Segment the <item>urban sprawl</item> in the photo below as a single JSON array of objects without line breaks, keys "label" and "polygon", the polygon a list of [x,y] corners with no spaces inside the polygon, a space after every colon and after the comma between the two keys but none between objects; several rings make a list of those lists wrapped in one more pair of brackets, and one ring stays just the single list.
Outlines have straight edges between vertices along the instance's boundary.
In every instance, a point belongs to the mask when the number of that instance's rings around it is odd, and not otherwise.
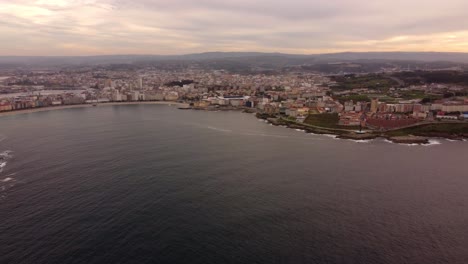
[{"label": "urban sprawl", "polygon": [[0,77],[0,112],[46,107],[85,104],[103,104],[111,102],[169,101],[187,103],[189,109],[206,110],[242,110],[255,113],[264,119],[279,118],[285,121],[330,129],[366,129],[376,131],[387,131],[422,124],[431,124],[439,122],[448,122],[461,123],[468,121],[468,99],[465,95],[468,88],[458,85],[435,83],[427,83],[416,85],[402,85],[398,79],[395,84],[381,89],[365,87],[366,83],[348,89],[342,87],[342,83],[350,79],[358,79],[367,74],[336,77],[319,73],[294,72],[278,74],[235,74],[220,70],[197,70],[191,69],[175,71],[148,69],[134,71],[78,69],[57,71],[9,71],[4,77]]}]

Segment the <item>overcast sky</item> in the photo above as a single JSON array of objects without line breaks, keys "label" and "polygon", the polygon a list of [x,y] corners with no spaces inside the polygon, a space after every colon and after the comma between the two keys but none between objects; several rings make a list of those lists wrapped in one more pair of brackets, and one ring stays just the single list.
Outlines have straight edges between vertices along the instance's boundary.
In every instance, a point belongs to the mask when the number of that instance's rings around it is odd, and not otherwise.
[{"label": "overcast sky", "polygon": [[253,51],[309,54],[348,51],[455,51],[468,52],[468,0],[375,0],[284,0],[115,0],[0,0],[0,55],[87,55],[110,54],[181,54],[212,51]]}]

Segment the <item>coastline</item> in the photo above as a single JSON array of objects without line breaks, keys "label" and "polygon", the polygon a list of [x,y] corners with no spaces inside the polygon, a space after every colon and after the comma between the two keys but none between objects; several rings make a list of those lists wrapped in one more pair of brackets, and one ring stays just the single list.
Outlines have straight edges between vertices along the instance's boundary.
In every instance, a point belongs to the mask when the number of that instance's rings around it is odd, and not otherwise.
[{"label": "coastline", "polygon": [[[352,130],[338,129],[314,126],[302,123],[299,123],[281,118],[268,118],[262,117],[257,114],[255,118],[262,119],[271,124],[277,126],[283,126],[292,129],[301,130],[307,133],[327,135],[333,135],[338,139],[361,141],[366,141],[378,139],[383,139],[398,144],[416,144],[423,145],[430,144],[430,139],[444,139],[456,141],[464,141],[468,140],[467,136],[421,136],[408,134],[403,136],[391,136],[381,132],[372,132],[368,131],[361,134]],[[172,105],[184,110],[194,110],[217,111],[228,111],[224,109],[200,109],[189,107],[189,104],[172,101],[137,101],[133,102],[116,102],[98,103],[97,105],[89,104],[69,105],[51,106],[17,110],[5,112],[0,112],[0,117],[21,114],[26,114],[38,112],[50,111],[66,109],[90,107],[116,106],[121,105],[152,105],[156,104],[163,105]],[[231,112],[233,109],[229,109]]]},{"label": "coastline", "polygon": [[444,139],[458,141],[465,141],[468,137],[465,135],[432,136],[408,134],[404,135],[391,135],[384,132],[372,131],[367,131],[364,133],[358,133],[352,130],[336,129],[333,128],[319,127],[293,121],[282,119],[284,118],[263,118],[256,114],[257,118],[264,120],[274,126],[283,126],[292,129],[303,131],[307,133],[323,135],[332,135],[337,139],[360,141],[366,141],[378,139],[383,139],[398,144],[407,144],[430,145],[432,139]]},{"label": "coastline", "polygon": [[[25,114],[39,112],[59,110],[66,109],[79,108],[90,107],[94,107],[93,104],[80,104],[76,105],[68,105],[52,106],[33,108],[17,110],[10,111],[4,112],[0,112],[0,117],[21,114]],[[102,103],[98,103],[95,107],[111,106],[120,105],[140,105],[151,104],[170,105],[174,105],[180,107],[184,107],[189,104],[184,103],[168,101],[145,101],[141,102],[137,101],[135,102],[116,102]]]}]

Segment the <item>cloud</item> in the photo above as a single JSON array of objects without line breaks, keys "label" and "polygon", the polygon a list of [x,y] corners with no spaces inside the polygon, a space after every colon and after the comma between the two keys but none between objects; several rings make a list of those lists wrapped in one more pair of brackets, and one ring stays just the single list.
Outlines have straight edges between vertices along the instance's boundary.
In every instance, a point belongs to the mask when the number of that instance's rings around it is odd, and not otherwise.
[{"label": "cloud", "polygon": [[394,50],[417,51],[468,51],[468,18],[463,11],[468,9],[468,1],[462,0],[437,1],[433,0],[422,1],[382,0],[378,1],[356,0],[291,0],[287,1],[265,0],[239,0],[235,1],[221,0],[163,0],[5,0],[0,3],[0,33],[4,41],[0,42],[0,55],[81,55],[104,54],[177,54],[210,51],[255,51],[301,53],[316,53],[340,51],[389,51]]}]

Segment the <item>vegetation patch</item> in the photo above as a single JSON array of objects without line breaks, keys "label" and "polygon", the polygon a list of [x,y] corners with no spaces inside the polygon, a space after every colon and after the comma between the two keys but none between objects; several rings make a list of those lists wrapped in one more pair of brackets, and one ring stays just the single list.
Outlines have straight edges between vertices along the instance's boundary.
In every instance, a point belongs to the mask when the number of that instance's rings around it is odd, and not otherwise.
[{"label": "vegetation patch", "polygon": [[468,122],[466,123],[450,123],[430,124],[426,124],[414,127],[391,131],[384,133],[389,136],[402,136],[411,135],[431,137],[468,137]]},{"label": "vegetation patch", "polygon": [[325,127],[329,127],[333,128],[338,127],[339,118],[338,114],[334,113],[325,113],[323,114],[316,114],[310,115],[305,119],[304,123],[316,126]]},{"label": "vegetation patch", "polygon": [[321,127],[325,128],[338,129],[346,129],[348,130],[359,129],[359,126],[343,126],[339,125],[339,115],[336,113],[325,113],[321,114],[311,114],[305,119],[304,123],[309,125]]},{"label": "vegetation patch", "polygon": [[398,82],[384,75],[380,74],[370,74],[362,76],[351,74],[352,75],[339,76],[335,76],[331,78],[339,84],[333,88],[335,89],[346,90],[358,88],[365,88],[379,90],[388,90],[389,88],[398,86]]},{"label": "vegetation patch", "polygon": [[426,83],[438,83],[453,84],[468,85],[468,72],[451,71],[447,70],[448,71],[425,71],[403,72],[399,72],[392,75],[404,81],[408,85],[418,85]]},{"label": "vegetation patch", "polygon": [[352,101],[357,102],[369,102],[372,100],[366,95],[349,95],[345,96],[339,96],[335,98],[339,101],[341,102],[339,103],[344,103],[344,102],[352,100]]}]

